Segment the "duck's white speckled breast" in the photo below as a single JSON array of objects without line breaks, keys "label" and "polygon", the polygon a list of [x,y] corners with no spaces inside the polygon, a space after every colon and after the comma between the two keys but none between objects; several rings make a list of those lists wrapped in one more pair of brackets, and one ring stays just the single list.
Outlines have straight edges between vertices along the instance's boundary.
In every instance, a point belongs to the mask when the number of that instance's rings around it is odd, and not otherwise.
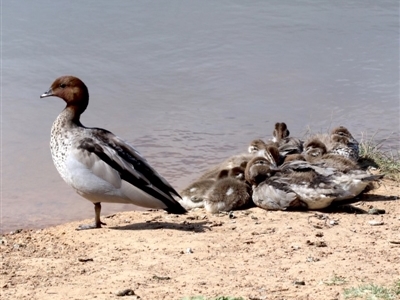
[{"label": "duck's white speckled breast", "polygon": [[70,154],[74,139],[74,138],[79,130],[79,127],[68,120],[62,112],[54,122],[51,129],[50,144],[50,148],[53,161],[56,168],[64,181],[70,184],[70,175],[68,170],[66,166],[66,161],[69,154]]}]

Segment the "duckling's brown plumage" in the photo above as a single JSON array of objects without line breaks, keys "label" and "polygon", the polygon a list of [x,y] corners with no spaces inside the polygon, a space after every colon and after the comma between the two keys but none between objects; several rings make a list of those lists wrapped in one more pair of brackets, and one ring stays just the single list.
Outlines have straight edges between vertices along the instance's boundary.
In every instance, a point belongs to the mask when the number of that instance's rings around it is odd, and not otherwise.
[{"label": "duckling's brown plumage", "polygon": [[251,201],[250,186],[244,181],[244,168],[240,167],[236,167],[228,170],[222,170],[219,175],[218,178],[210,189],[205,197],[204,206],[207,211],[211,213],[216,213],[222,211],[229,211],[242,208]]}]

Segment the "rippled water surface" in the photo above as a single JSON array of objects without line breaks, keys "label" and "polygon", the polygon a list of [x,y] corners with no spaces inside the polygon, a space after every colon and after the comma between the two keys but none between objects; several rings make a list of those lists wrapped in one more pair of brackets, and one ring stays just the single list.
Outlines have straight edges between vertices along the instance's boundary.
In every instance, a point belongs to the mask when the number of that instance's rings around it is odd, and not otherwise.
[{"label": "rippled water surface", "polygon": [[[74,1],[2,1],[2,152],[2,179],[1,196],[2,231],[30,227],[40,227],[94,216],[93,205],[76,194],[62,181],[53,165],[49,150],[49,132],[53,121],[65,105],[59,98],[39,99],[39,95],[46,91],[57,76],[71,74],[80,77],[89,87],[91,102],[81,121],[84,125],[106,128],[132,143],[175,188],[182,189],[211,164],[246,149],[252,138],[270,138],[275,121],[286,121],[293,136],[302,137],[308,130],[325,131],[337,125],[345,125],[359,141],[363,134],[384,142],[386,148],[399,150],[399,1],[181,1]],[[132,206],[104,204],[103,214],[132,209]]]}]

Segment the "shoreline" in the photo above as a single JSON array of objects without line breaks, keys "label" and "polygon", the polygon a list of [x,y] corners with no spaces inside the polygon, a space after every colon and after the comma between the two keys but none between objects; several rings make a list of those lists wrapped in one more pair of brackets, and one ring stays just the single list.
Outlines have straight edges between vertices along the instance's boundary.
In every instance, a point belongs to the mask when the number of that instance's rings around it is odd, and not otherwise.
[{"label": "shoreline", "polygon": [[[378,188],[363,195],[355,207],[368,211],[372,207],[385,210],[385,214],[378,215],[315,211],[299,212],[267,211],[257,208],[234,212],[233,217],[226,214],[209,215],[202,208],[183,215],[172,215],[159,211],[134,211],[118,213],[101,217],[108,225],[101,229],[82,231],[74,230],[78,225],[87,222],[93,222],[92,218],[40,229],[25,229],[18,233],[2,235],[0,246],[2,270],[1,296],[8,299],[118,299],[116,293],[131,288],[136,295],[129,299],[181,299],[192,296],[201,295],[208,297],[233,296],[248,299],[343,299],[343,289],[364,283],[387,284],[399,279],[400,269],[400,234],[400,202],[399,182],[384,180]],[[329,284],[333,278],[344,278],[342,283]],[[377,226],[371,226],[371,221],[382,222]]]}]

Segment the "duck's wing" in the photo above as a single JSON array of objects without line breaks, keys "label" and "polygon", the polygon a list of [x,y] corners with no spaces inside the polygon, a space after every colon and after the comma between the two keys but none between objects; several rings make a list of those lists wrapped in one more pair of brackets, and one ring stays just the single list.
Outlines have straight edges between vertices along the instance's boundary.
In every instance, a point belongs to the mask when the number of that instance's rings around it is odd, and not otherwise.
[{"label": "duck's wing", "polygon": [[280,170],[281,169],[283,173],[298,172],[308,172],[312,171],[318,173],[319,175],[326,176],[330,176],[336,173],[338,171],[334,168],[326,167],[322,162],[310,163],[306,161],[294,160],[296,161],[291,161],[287,162],[280,166]]},{"label": "duck's wing", "polygon": [[262,183],[258,186],[253,188],[253,193],[252,198],[254,203],[259,207],[268,210],[285,210],[292,206],[296,203],[298,198],[297,194],[290,189],[286,183],[279,183],[272,180],[268,180]]},{"label": "duck's wing", "polygon": [[78,150],[93,154],[106,164],[91,164],[96,166],[91,170],[95,175],[112,182],[118,181],[114,174],[117,172],[120,178],[146,193],[163,202],[167,206],[166,210],[173,213],[184,213],[185,211],[173,197],[174,196],[180,197],[179,193],[160,175],[151,167],[143,156],[135,149],[123,140],[110,132],[99,128],[90,128],[91,133],[91,137],[82,138],[79,142]]}]

